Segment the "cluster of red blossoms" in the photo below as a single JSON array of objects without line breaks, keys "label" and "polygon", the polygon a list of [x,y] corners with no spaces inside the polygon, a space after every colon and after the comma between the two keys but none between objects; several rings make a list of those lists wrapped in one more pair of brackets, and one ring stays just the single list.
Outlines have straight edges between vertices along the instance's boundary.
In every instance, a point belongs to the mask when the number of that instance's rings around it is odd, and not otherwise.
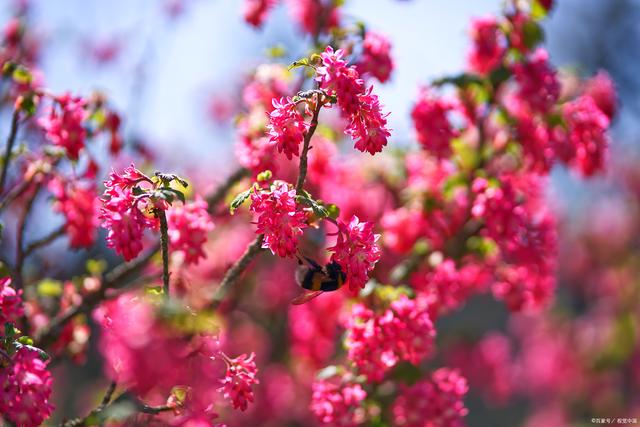
[{"label": "cluster of red blossoms", "polygon": [[[162,424],[180,426],[258,425],[310,424],[348,426],[462,427],[468,411],[463,402],[470,385],[491,400],[502,403],[517,393],[543,402],[546,395],[578,402],[574,384],[585,385],[586,354],[602,350],[595,345],[619,334],[633,335],[628,306],[605,334],[589,326],[556,328],[518,313],[511,327],[520,342],[516,347],[502,334],[490,333],[471,343],[455,341],[436,328],[437,321],[462,309],[474,295],[489,294],[514,313],[543,311],[553,300],[558,262],[557,220],[544,191],[553,165],[564,164],[583,178],[602,172],[607,161],[607,131],[617,106],[613,84],[604,72],[568,89],[541,47],[540,8],[549,10],[549,1],[510,2],[503,16],[473,20],[467,72],[422,86],[411,112],[417,145],[380,156],[392,133],[371,81],[388,82],[394,67],[390,40],[378,33],[342,22],[341,2],[329,0],[288,1],[289,6],[300,28],[315,42],[308,55],[291,65],[261,64],[247,79],[238,100],[236,155],[241,168],[209,196],[186,196],[187,181],[173,174],[148,175],[134,166],[111,170],[99,198],[99,167],[85,144],[105,132],[110,139],[110,155],[123,151],[119,116],[105,108],[105,99],[53,95],[34,82],[16,62],[22,35],[15,23],[7,28],[0,49],[2,68],[16,94],[15,124],[34,116],[41,148],[3,163],[21,162],[17,181],[10,172],[5,191],[0,184],[0,212],[10,203],[21,204],[15,256],[1,258],[14,279],[0,278],[0,410],[2,419],[17,425],[37,426],[51,416],[53,383],[46,356],[83,363],[91,334],[90,319],[98,325],[98,346],[105,375],[119,391],[77,422]],[[93,259],[70,280],[49,280],[31,263],[30,254],[65,234],[70,248],[96,248],[98,227],[106,228],[106,244],[124,259],[115,269]],[[65,220],[55,233],[30,243],[24,225],[41,189],[53,196],[52,210]],[[244,18],[253,27],[261,28],[277,0],[245,0]],[[604,350],[598,354],[599,369],[611,363],[633,363],[638,378],[637,353]],[[567,414],[560,410],[531,419],[564,420]],[[614,288],[623,279],[611,274],[604,282]],[[231,200],[231,217],[216,206]],[[36,106],[42,98],[51,104],[41,113]],[[297,280],[304,298],[295,297]],[[109,419],[120,410],[123,421]],[[339,149],[352,142],[356,150]],[[618,378],[596,378],[605,384]],[[580,352],[572,354],[574,339]]]}]

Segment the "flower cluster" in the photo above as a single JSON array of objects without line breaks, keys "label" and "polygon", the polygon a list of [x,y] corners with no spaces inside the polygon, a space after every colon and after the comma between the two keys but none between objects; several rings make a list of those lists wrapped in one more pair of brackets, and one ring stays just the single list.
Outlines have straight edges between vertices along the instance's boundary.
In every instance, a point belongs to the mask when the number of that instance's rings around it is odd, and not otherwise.
[{"label": "flower cluster", "polygon": [[[564,156],[564,160],[574,167],[584,176],[591,176],[603,168],[607,148],[609,143],[606,131],[609,125],[609,118],[598,107],[591,96],[585,95],[565,104],[562,110],[562,114],[567,124],[567,131],[568,147],[563,147],[569,152]],[[561,155],[565,154],[564,150]]]},{"label": "flower cluster", "polygon": [[231,401],[234,409],[246,410],[249,402],[254,402],[253,385],[260,383],[256,377],[257,371],[254,359],[256,354],[252,353],[248,357],[244,354],[234,359],[225,358],[227,369],[225,376],[221,381],[222,385],[220,390],[225,398]]},{"label": "flower cluster", "polygon": [[21,347],[11,356],[10,360],[4,360],[4,356],[0,355],[0,388],[2,392],[2,398],[0,398],[0,412],[7,420],[16,425],[28,427],[35,427],[41,425],[43,421],[50,416],[54,408],[50,403],[52,388],[52,379],[51,374],[47,369],[48,362],[41,359],[38,352],[27,347]]},{"label": "flower cluster", "polygon": [[85,108],[87,104],[86,100],[80,97],[74,97],[69,94],[65,94],[56,98],[55,101],[58,105],[61,111],[53,107],[50,108],[49,116],[40,117],[39,124],[45,132],[47,140],[53,144],[64,148],[70,159],[77,160],[80,152],[84,147],[87,133],[84,127],[84,122],[88,117],[88,113]]},{"label": "flower cluster", "polygon": [[467,380],[460,375],[458,371],[444,368],[434,371],[430,379],[421,381],[407,388],[396,399],[392,407],[394,426],[413,427],[433,426],[444,427],[461,427],[465,425],[463,419],[468,412],[464,405],[463,399],[468,390]]},{"label": "flower cluster", "polygon": [[171,251],[177,251],[183,253],[185,264],[194,264],[199,262],[199,260],[206,257],[203,247],[207,240],[208,234],[215,227],[208,212],[208,206],[206,201],[197,196],[196,199],[181,206],[177,206],[173,207],[167,211],[168,234]]},{"label": "flower cluster", "polygon": [[375,265],[381,256],[380,249],[376,242],[380,238],[380,234],[374,234],[373,231],[374,224],[370,222],[361,222],[358,217],[354,215],[348,223],[338,222],[338,227],[337,240],[334,246],[327,248],[333,252],[331,260],[337,262],[346,274],[349,289],[355,292],[364,287],[368,279],[368,273],[373,270]]},{"label": "flower cluster", "polygon": [[362,55],[357,65],[358,72],[363,75],[368,74],[374,77],[382,83],[385,83],[389,78],[394,67],[394,64],[390,54],[391,48],[391,43],[387,37],[379,33],[371,31],[367,31],[362,46]]},{"label": "flower cluster", "polygon": [[99,224],[99,201],[93,182],[86,185],[82,185],[76,180],[65,180],[59,176],[50,181],[48,188],[54,196],[55,200],[53,208],[54,210],[63,214],[66,220],[64,227],[72,248],[87,248],[92,246],[96,238],[97,228]]},{"label": "flower cluster", "polygon": [[269,248],[272,253],[282,257],[289,257],[294,256],[297,248],[298,239],[306,226],[306,215],[296,201],[296,191],[287,183],[279,182],[269,191],[256,188],[251,195],[251,203],[250,210],[258,215],[256,233],[264,235],[263,248]]},{"label": "flower cluster", "polygon": [[[16,291],[11,285],[11,278],[5,277],[0,279],[0,326],[4,328],[5,323],[14,323],[18,321],[24,313],[24,310],[21,296],[22,292],[21,290]],[[0,335],[5,332],[0,331]]]},{"label": "flower cluster", "polygon": [[487,74],[499,64],[500,64],[506,52],[506,40],[499,27],[498,21],[492,16],[487,17],[472,19],[471,39],[473,43],[471,52],[469,53],[468,60],[469,67],[480,74]]},{"label": "flower cluster", "polygon": [[439,158],[446,158],[450,156],[451,152],[450,141],[459,135],[459,131],[452,126],[449,116],[457,109],[455,103],[443,99],[437,98],[430,93],[429,89],[425,88],[421,90],[417,101],[413,108],[411,115],[416,130],[416,134],[418,141],[425,150]]},{"label": "flower cluster", "polygon": [[251,25],[258,28],[262,26],[266,18],[269,11],[275,4],[276,0],[245,0],[243,13],[245,21]]},{"label": "flower cluster", "polygon": [[132,165],[125,169],[122,175],[112,171],[108,180],[104,182],[105,187],[100,214],[102,222],[102,227],[108,230],[107,245],[123,256],[128,261],[136,257],[143,250],[143,235],[145,228],[157,228],[157,219],[142,211],[147,208],[147,201],[136,196],[133,189],[138,183],[149,179]]},{"label": "flower cluster", "polygon": [[435,336],[435,330],[426,304],[410,299],[403,295],[391,303],[389,308],[379,315],[361,304],[354,305],[346,326],[348,331],[346,342],[349,360],[358,367],[358,371],[367,377],[369,381],[380,382],[388,371],[402,361],[407,361],[416,365],[430,354]]},{"label": "flower cluster", "polygon": [[314,381],[312,387],[312,397],[310,407],[311,411],[321,423],[341,427],[354,427],[362,424],[364,417],[364,410],[361,406],[363,402],[366,398],[367,394],[360,384],[354,382],[346,377],[336,377]]},{"label": "flower cluster", "polygon": [[279,152],[284,153],[289,160],[294,156],[299,156],[299,146],[303,139],[306,131],[309,125],[305,121],[303,116],[297,109],[296,103],[289,98],[282,98],[279,100],[273,99],[273,110],[269,115],[270,122],[267,128],[270,141],[275,144]]},{"label": "flower cluster", "polygon": [[319,83],[321,88],[336,96],[338,105],[341,110],[343,117],[349,121],[345,132],[355,140],[355,149],[373,154],[380,152],[387,143],[390,132],[387,126],[386,115],[382,113],[380,104],[377,95],[372,93],[372,87],[366,88],[355,66],[348,66],[347,61],[343,59],[345,52],[341,49],[335,51],[329,46],[321,55],[322,65],[317,68],[317,75],[316,79]]},{"label": "flower cluster", "polygon": [[555,72],[548,63],[548,54],[544,49],[538,48],[530,57],[527,61],[517,63],[514,68],[515,79],[519,86],[518,93],[518,97],[530,107],[531,111],[544,114],[548,112],[558,100],[560,93],[560,85],[557,79]]}]

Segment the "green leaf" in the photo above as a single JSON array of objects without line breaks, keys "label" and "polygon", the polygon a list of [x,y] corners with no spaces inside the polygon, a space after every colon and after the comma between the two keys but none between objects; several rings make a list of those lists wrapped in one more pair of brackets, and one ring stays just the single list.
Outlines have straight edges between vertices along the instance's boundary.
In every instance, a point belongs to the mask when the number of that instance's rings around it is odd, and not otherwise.
[{"label": "green leaf", "polygon": [[325,205],[328,212],[328,216],[333,219],[337,219],[339,217],[340,213],[340,209],[337,205],[333,204]]},{"label": "green leaf", "polygon": [[525,45],[530,49],[533,49],[535,46],[544,41],[544,33],[540,25],[534,21],[529,21],[524,24],[523,32]]},{"label": "green leaf", "polygon": [[239,208],[250,196],[253,190],[253,186],[252,188],[242,192],[236,196],[233,200],[230,205],[230,213],[232,216],[235,212],[235,210]]},{"label": "green leaf", "polygon": [[501,84],[508,80],[511,75],[511,73],[506,67],[502,66],[494,70],[490,73],[489,79],[491,83],[494,88],[498,88]]},{"label": "green leaf", "polygon": [[37,288],[38,295],[45,297],[58,297],[62,295],[63,287],[61,282],[56,280],[48,279],[44,279],[38,283]]},{"label": "green leaf", "polygon": [[162,286],[149,286],[145,287],[145,293],[148,295],[156,296],[163,295],[164,293]]},{"label": "green leaf", "polygon": [[446,77],[433,81],[432,84],[434,86],[442,86],[448,84],[452,84],[460,88],[464,88],[470,85],[475,84],[482,84],[483,80],[478,76],[471,74],[463,73],[458,75]]},{"label": "green leaf", "polygon": [[18,342],[24,345],[31,346],[33,346],[34,341],[33,340],[33,339],[27,336],[21,336],[18,340]]},{"label": "green leaf", "polygon": [[261,172],[257,175],[257,180],[258,182],[269,181],[272,177],[273,175],[271,171],[270,170],[266,170]]},{"label": "green leaf", "polygon": [[106,270],[107,264],[105,260],[90,259],[86,261],[86,269],[89,274],[95,276],[99,276]]},{"label": "green leaf", "polygon": [[13,79],[16,83],[21,84],[25,84],[25,85],[29,84],[32,80],[32,76],[29,70],[26,68],[22,66],[18,66],[13,70],[12,77]]},{"label": "green leaf", "polygon": [[320,218],[324,218],[329,216],[329,212],[322,204],[308,196],[308,192],[304,195],[298,195],[297,197],[300,202],[305,204],[311,208],[315,216]]},{"label": "green leaf", "polygon": [[539,0],[532,0],[531,3],[531,17],[536,20],[540,20],[544,18],[548,15],[548,10],[541,4]]},{"label": "green leaf", "polygon": [[287,51],[285,47],[281,44],[278,44],[267,48],[265,53],[267,57],[276,59],[278,58],[282,58],[287,55]]},{"label": "green leaf", "polygon": [[295,61],[288,67],[289,72],[290,71],[297,68],[302,67],[310,66],[310,63],[308,58],[302,58],[302,59]]},{"label": "green leaf", "polygon": [[322,380],[330,378],[334,376],[339,373],[340,369],[340,368],[334,365],[330,365],[318,371],[317,376],[316,374],[317,379]]}]

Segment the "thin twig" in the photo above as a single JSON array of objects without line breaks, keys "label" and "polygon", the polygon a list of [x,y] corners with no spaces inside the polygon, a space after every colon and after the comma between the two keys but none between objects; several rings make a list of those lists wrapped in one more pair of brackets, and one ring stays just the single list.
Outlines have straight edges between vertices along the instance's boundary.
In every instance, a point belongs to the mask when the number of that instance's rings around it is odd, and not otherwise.
[{"label": "thin twig", "polygon": [[216,309],[226,296],[232,286],[236,282],[252,260],[259,252],[261,250],[264,236],[262,235],[258,235],[255,240],[250,243],[241,257],[229,268],[214,295],[210,305],[211,308]]},{"label": "thin twig", "polygon": [[321,99],[321,95],[317,93],[316,98],[317,103],[309,128],[306,133],[304,138],[302,151],[300,158],[299,173],[296,184],[296,193],[301,193],[306,178],[307,170],[308,153],[310,146],[310,141],[317,127],[319,114],[322,107]]},{"label": "thin twig", "polygon": [[240,167],[235,171],[212,193],[206,198],[208,205],[208,209],[210,214],[214,213],[216,206],[222,202],[225,198],[230,189],[237,183],[244,178],[249,176],[249,170],[245,168]]},{"label": "thin twig", "polygon": [[19,124],[20,115],[20,111],[17,109],[15,109],[12,116],[12,120],[11,125],[10,132],[8,136],[0,178],[0,195],[4,190],[5,184],[12,151],[16,140]]},{"label": "thin twig", "polygon": [[115,381],[112,381],[106,391],[101,403],[86,416],[83,418],[78,418],[60,423],[60,427],[82,427],[87,426],[87,422],[92,418],[98,415],[108,407],[110,403],[116,388],[117,384]]},{"label": "thin twig", "polygon": [[168,238],[168,227],[166,215],[165,210],[157,208],[155,211],[160,223],[160,236],[162,259],[162,273],[164,298],[168,298],[170,290],[169,287],[169,261]]},{"label": "thin twig", "polygon": [[34,241],[27,245],[24,251],[24,256],[25,258],[32,254],[36,250],[49,244],[65,234],[65,227],[66,226],[62,225],[47,235],[39,239]]},{"label": "thin twig", "polygon": [[23,269],[26,256],[24,245],[24,239],[25,237],[28,218],[41,187],[36,186],[27,201],[22,215],[19,220],[16,238],[16,259],[14,271],[14,281],[16,289],[23,289]]},{"label": "thin twig", "polygon": [[35,340],[38,347],[45,348],[56,340],[62,329],[71,319],[80,314],[89,312],[97,305],[105,299],[108,290],[121,288],[127,284],[130,277],[138,273],[145,268],[148,262],[157,254],[160,249],[159,242],[144,255],[131,262],[120,264],[105,276],[101,288],[97,291],[86,296],[81,303],[71,307],[51,320],[47,326],[37,334]]}]

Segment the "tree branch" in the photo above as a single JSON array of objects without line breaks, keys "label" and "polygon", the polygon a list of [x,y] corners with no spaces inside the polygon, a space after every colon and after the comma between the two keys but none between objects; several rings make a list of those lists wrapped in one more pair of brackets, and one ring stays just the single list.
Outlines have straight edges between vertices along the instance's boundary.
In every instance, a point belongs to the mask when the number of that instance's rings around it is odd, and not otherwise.
[{"label": "tree branch", "polygon": [[259,234],[254,241],[249,244],[240,259],[228,269],[224,277],[214,295],[210,304],[210,308],[217,309],[221,302],[226,296],[231,288],[239,278],[251,261],[261,250],[264,236]]},{"label": "tree branch", "polygon": [[169,287],[169,261],[168,238],[168,228],[166,214],[164,210],[159,208],[156,208],[155,212],[160,222],[160,238],[162,257],[162,272],[163,286],[164,298],[168,298],[170,290]]},{"label": "tree branch", "polygon": [[304,138],[302,152],[300,157],[299,172],[296,184],[296,193],[300,193],[302,192],[307,172],[308,153],[310,146],[310,141],[317,127],[319,114],[322,107],[321,98],[322,94],[317,94],[316,97],[317,104],[313,114],[309,129],[307,131]]},{"label": "tree branch", "polygon": [[10,132],[8,136],[0,178],[0,194],[3,193],[7,175],[9,165],[11,156],[17,135],[19,124],[19,119],[20,111],[16,108],[13,113],[11,125]]}]

